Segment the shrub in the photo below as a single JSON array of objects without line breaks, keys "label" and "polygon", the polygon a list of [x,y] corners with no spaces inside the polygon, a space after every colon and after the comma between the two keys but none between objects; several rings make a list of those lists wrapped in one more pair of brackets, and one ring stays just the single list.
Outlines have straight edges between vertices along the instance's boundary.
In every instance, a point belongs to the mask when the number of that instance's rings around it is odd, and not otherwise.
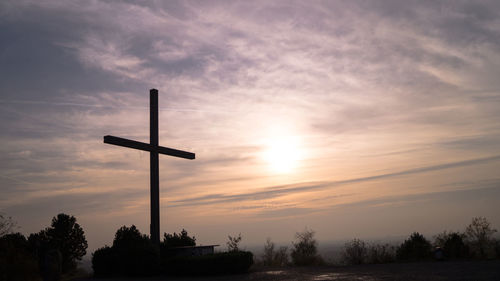
[{"label": "shrub", "polygon": [[346,243],[342,252],[342,259],[343,263],[348,264],[361,264],[365,262],[367,257],[367,248],[365,242],[359,239],[354,239],[351,241]]},{"label": "shrub", "polygon": [[288,262],[288,248],[284,246],[281,247],[277,250],[275,250],[275,243],[270,240],[272,239],[268,238],[264,247],[264,252],[262,257],[262,261],[263,265],[270,266],[283,266],[287,264]]},{"label": "shrub", "polygon": [[226,243],[228,248],[228,251],[231,252],[235,252],[239,251],[239,244],[241,241],[242,240],[241,233],[236,237],[237,236],[233,237],[228,235],[228,242]]},{"label": "shrub", "polygon": [[133,224],[130,228],[123,226],[116,232],[112,247],[106,247],[98,249],[93,255],[92,260],[92,264],[95,276],[116,275],[130,275],[134,276],[143,275],[152,275],[158,272],[160,255],[158,250],[150,240],[147,235],[142,235]]},{"label": "shrub", "polygon": [[297,241],[293,243],[293,247],[291,255],[292,260],[293,264],[301,266],[302,265],[311,265],[321,263],[321,259],[317,253],[317,242],[314,238],[314,231],[305,229],[302,233],[297,232],[295,236]]},{"label": "shrub", "polygon": [[376,264],[377,263],[387,263],[394,262],[395,260],[396,252],[395,247],[388,244],[382,244],[384,245],[376,244],[375,245],[371,245],[368,249],[368,253],[367,262],[370,263]]},{"label": "shrub", "polygon": [[253,263],[253,253],[246,251],[230,251],[232,252],[219,253],[202,256],[178,257],[166,258],[162,259],[162,268],[163,272],[171,274],[205,275],[242,273],[247,272],[250,267]]},{"label": "shrub", "polygon": [[37,260],[30,250],[29,245],[25,237],[19,233],[9,234],[5,235],[0,238],[0,280],[10,280],[15,281],[20,280],[38,280],[40,275]]},{"label": "shrub", "polygon": [[0,214],[0,237],[12,233],[13,229],[16,228],[16,222],[11,218],[13,217],[8,217],[1,213]]},{"label": "shrub", "polygon": [[486,258],[490,258],[494,256],[494,241],[492,237],[497,230],[492,228],[490,222],[488,222],[486,218],[482,217],[476,217],[472,219],[471,225],[467,226],[465,234],[473,256],[482,259]]},{"label": "shrub", "polygon": [[431,248],[432,248],[430,243],[424,236],[417,232],[414,232],[409,238],[403,242],[397,250],[397,259],[399,260],[406,261],[410,260],[414,261],[419,260],[423,260],[427,259],[431,257]]},{"label": "shrub", "polygon": [[116,253],[112,248],[108,246],[103,247],[98,249],[92,254],[92,266],[95,276],[109,276],[117,273],[118,269],[118,262],[119,258]]},{"label": "shrub", "polygon": [[434,245],[437,247],[441,247],[443,251],[445,257],[451,259],[461,258],[465,258],[469,256],[469,247],[465,244],[464,240],[465,234],[463,234],[456,232],[447,233],[445,230],[443,233],[437,235],[435,239]]},{"label": "shrub", "polygon": [[185,229],[181,229],[183,230],[178,234],[174,232],[173,234],[164,233],[164,238],[161,244],[161,247],[166,248],[176,247],[189,246],[195,246],[196,244],[196,239],[194,236],[190,237]]},{"label": "shrub", "polygon": [[284,266],[288,264],[288,247],[284,246],[282,246],[275,252],[274,256],[274,260],[273,262],[275,266]]}]

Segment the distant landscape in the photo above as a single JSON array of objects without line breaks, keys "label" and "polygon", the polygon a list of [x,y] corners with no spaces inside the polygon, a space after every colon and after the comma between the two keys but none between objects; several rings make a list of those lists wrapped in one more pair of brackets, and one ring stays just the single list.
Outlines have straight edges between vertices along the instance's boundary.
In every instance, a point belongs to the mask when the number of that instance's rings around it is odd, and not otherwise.
[{"label": "distant landscape", "polygon": [[[389,240],[365,241],[356,238],[343,242],[317,243],[314,230],[306,229],[297,233],[291,245],[277,245],[270,237],[262,247],[242,247],[242,235],[228,236],[228,242],[215,252],[184,255],[185,249],[196,249],[196,238],[183,229],[180,233],[165,234],[159,248],[133,225],[129,227],[123,226],[117,231],[112,245],[102,247],[91,253],[91,259],[87,258],[85,233],[74,216],[59,214],[52,219],[51,226],[26,238],[22,233],[15,232],[16,224],[11,217],[0,215],[0,247],[5,250],[0,253],[0,267],[3,280],[66,280],[96,277],[133,279],[138,277],[159,278],[185,278],[209,276],[230,280],[226,275],[243,280],[292,280],[298,278],[306,280],[339,280],[362,279],[366,276],[379,276],[383,281],[406,277],[418,280],[431,280],[435,274],[453,279],[465,276],[488,280],[500,272],[500,242],[497,231],[485,217],[476,217],[460,232],[442,232],[429,239],[416,231],[402,241],[393,238]],[[458,270],[464,271],[468,274],[456,275]]]}]

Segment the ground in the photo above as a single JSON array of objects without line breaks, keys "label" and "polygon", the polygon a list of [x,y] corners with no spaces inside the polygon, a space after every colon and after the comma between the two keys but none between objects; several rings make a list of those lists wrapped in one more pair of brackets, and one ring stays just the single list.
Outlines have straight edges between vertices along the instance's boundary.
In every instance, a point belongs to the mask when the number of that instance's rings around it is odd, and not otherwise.
[{"label": "ground", "polygon": [[99,279],[86,278],[74,279],[74,281],[93,281],[97,280],[110,281],[127,280],[150,281],[201,281],[205,280],[224,281],[240,280],[244,281],[271,280],[337,280],[342,281],[349,280],[372,281],[400,280],[431,281],[443,280],[478,281],[500,280],[500,261],[497,260],[493,261],[470,261],[448,262],[403,263],[384,264],[376,265],[366,265],[339,267],[339,266],[304,267],[269,268],[255,269],[246,274],[238,275],[217,276],[205,277],[159,277],[137,278],[121,278]]}]

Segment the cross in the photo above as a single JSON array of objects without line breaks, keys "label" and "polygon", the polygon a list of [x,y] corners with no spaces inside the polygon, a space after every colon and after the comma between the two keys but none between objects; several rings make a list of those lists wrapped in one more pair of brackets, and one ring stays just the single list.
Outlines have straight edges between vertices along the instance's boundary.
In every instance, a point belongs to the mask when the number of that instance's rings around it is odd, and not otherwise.
[{"label": "cross", "polygon": [[158,145],[158,90],[154,89],[150,89],[150,143],[145,143],[118,137],[108,135],[104,137],[104,143],[127,147],[150,152],[150,210],[151,214],[150,233],[151,239],[155,245],[159,246],[160,240],[160,226],[159,193],[159,154],[163,154],[188,159],[195,159],[195,154],[190,152],[164,147]]}]

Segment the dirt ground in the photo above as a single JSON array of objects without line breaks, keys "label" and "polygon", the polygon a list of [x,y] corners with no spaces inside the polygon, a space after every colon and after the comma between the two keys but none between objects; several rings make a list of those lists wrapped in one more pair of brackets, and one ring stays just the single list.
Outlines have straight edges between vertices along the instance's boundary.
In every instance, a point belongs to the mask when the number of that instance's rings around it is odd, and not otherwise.
[{"label": "dirt ground", "polygon": [[337,280],[343,281],[348,280],[371,281],[402,280],[430,281],[439,280],[459,280],[467,281],[500,280],[500,261],[480,261],[440,262],[416,263],[402,263],[371,265],[366,265],[339,267],[337,266],[305,267],[267,268],[255,269],[246,274],[238,275],[215,276],[205,277],[166,277],[162,276],[143,278],[120,278],[98,279],[89,278],[85,279],[75,279],[75,281],[94,281],[98,280],[107,281],[129,280],[148,281],[198,281],[209,280],[220,281],[241,280],[245,281],[264,280]]}]

